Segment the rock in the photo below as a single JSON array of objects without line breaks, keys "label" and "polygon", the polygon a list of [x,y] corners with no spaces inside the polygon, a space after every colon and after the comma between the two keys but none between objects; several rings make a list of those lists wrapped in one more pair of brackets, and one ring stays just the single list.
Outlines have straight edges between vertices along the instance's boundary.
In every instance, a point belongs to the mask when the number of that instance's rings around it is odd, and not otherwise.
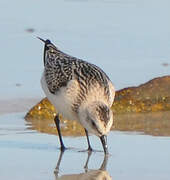
[{"label": "rock", "polygon": [[119,113],[140,112],[151,112],[162,111],[166,111],[170,110],[170,76],[166,76],[162,77],[156,78],[148,82],[137,87],[132,87],[126,88],[116,92],[115,100],[112,107],[114,112],[114,113],[119,114]]},{"label": "rock", "polygon": [[[155,133],[151,133],[148,129],[148,134],[158,134],[163,133],[160,129],[164,128],[164,124],[169,124],[165,127],[170,127],[169,123],[170,121],[163,111],[170,111],[170,76],[165,76],[163,77],[156,78],[148,82],[137,87],[132,87],[126,88],[116,92],[115,100],[112,107],[113,113],[115,114],[114,119],[114,125],[113,129],[121,130],[140,131],[144,132],[145,131],[147,124],[150,128],[152,132],[153,129]],[[47,98],[44,98],[27,113],[25,117],[26,121],[30,124],[31,122],[32,129],[36,129],[41,132],[57,134],[56,128],[54,124],[54,118],[57,113],[53,105],[49,102]],[[84,135],[84,131],[81,125],[75,121],[71,121],[61,118],[61,124],[62,134],[66,136],[79,136]],[[161,121],[155,125],[151,126],[151,125],[155,119],[155,122]],[[163,119],[167,122],[163,123],[162,117],[167,117]],[[148,124],[150,122],[149,119],[152,119],[152,123]],[[152,112],[161,112],[156,114]],[[146,113],[140,113],[144,111]],[[166,133],[170,132],[168,130]]]}]

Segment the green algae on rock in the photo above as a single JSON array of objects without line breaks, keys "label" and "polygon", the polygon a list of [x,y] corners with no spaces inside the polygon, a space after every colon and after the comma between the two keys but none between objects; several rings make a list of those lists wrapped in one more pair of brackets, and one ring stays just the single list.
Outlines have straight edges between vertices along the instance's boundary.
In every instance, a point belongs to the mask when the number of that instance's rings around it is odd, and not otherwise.
[{"label": "green algae on rock", "polygon": [[114,113],[119,114],[119,113],[140,112],[149,112],[166,111],[170,110],[170,76],[166,76],[162,77],[156,78],[148,82],[137,87],[132,87],[126,88],[116,92],[115,100],[112,107],[114,112]]}]

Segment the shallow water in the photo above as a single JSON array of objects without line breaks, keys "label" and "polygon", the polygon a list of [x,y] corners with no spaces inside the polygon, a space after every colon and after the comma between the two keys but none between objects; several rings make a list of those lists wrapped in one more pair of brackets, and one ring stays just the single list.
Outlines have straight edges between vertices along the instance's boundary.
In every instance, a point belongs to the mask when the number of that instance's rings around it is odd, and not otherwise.
[{"label": "shallow water", "polygon": [[[78,151],[86,149],[86,141],[85,137],[76,137],[78,138],[65,137],[64,142],[70,149],[66,151],[63,155],[59,168],[58,178],[65,179],[77,178],[81,179],[95,176],[98,180],[102,177],[107,177],[108,180],[110,175],[112,179],[121,180],[125,179],[133,180],[140,179],[168,180],[170,177],[170,168],[169,164],[170,154],[170,141],[169,137],[151,136],[127,132],[112,131],[109,135],[108,142],[110,155],[108,159],[106,170],[99,170],[104,160],[104,157],[101,145],[98,139],[94,136],[90,137],[93,148],[100,151],[92,154],[89,160],[87,173],[85,173],[84,167],[86,163],[88,155],[86,152],[80,152]],[[34,130],[30,130],[23,118],[25,113],[16,113],[18,114],[2,115],[0,117],[0,179],[6,179],[4,180],[15,179],[19,180],[22,179],[40,180],[52,179],[56,180],[57,174],[53,171],[57,172],[56,167],[60,156],[60,152],[58,148],[58,136],[39,133]]]}]

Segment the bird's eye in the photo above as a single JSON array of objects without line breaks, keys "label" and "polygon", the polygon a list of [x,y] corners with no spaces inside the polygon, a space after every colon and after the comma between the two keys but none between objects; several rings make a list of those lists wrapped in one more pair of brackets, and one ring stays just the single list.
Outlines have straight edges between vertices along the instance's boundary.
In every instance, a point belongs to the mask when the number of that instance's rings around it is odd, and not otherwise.
[{"label": "bird's eye", "polygon": [[51,44],[51,41],[47,39],[45,42],[45,44]]},{"label": "bird's eye", "polygon": [[95,127],[96,127],[96,123],[95,125],[94,121],[92,121],[92,125]]}]

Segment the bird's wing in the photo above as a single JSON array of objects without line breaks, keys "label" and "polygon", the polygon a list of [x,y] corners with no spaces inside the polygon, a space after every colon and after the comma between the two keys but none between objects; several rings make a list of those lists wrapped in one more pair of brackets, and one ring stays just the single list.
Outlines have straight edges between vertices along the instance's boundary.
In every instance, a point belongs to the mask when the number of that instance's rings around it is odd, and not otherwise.
[{"label": "bird's wing", "polygon": [[77,80],[80,86],[80,88],[84,89],[84,92],[87,92],[89,88],[93,86],[96,82],[105,88],[106,94],[109,93],[109,87],[108,83],[109,79],[105,73],[98,67],[85,61],[76,58],[66,54],[59,50],[48,40],[46,40],[44,51],[44,57],[45,73],[44,71],[46,81],[49,89],[51,93],[55,94],[61,87],[67,86],[67,84],[70,80],[75,79]]}]

